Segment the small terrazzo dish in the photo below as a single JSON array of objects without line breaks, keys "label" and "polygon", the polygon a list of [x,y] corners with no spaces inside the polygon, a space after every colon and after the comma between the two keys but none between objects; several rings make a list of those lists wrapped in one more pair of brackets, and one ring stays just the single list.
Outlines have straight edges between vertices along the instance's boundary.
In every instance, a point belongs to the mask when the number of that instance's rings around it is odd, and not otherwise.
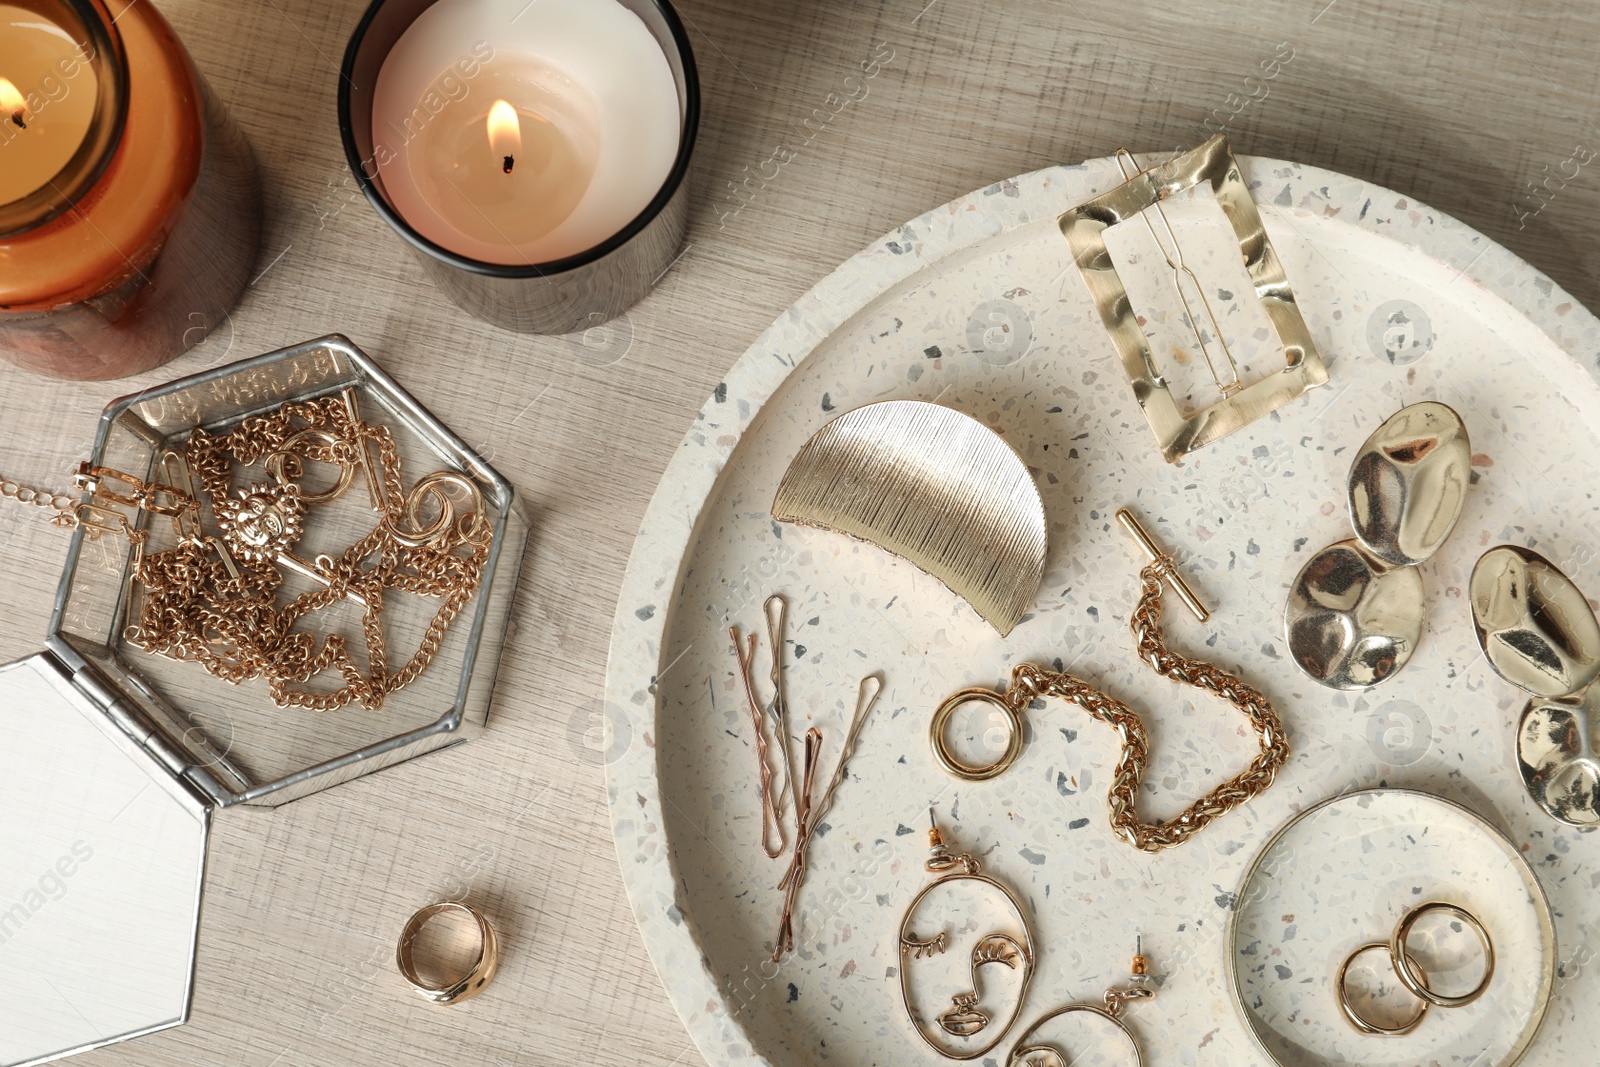
[{"label": "small terrazzo dish", "polygon": [[[1311,166],[1242,156],[1239,160],[1332,381],[1175,465],[1164,463],[1055,221],[1059,213],[1121,181],[1114,159],[1046,169],[975,191],[897,228],[846,262],[780,316],[726,374],[673,457],[641,526],[615,614],[606,696],[608,796],[621,869],[644,940],[690,1035],[713,1067],[938,1065],[902,1016],[896,935],[902,910],[923,884],[927,806],[936,803],[946,839],[1016,889],[1035,921],[1040,955],[1021,1020],[1122,981],[1137,934],[1161,992],[1133,1012],[1148,1066],[1270,1064],[1234,1005],[1226,931],[1246,865],[1278,826],[1330,796],[1387,782],[1452,797],[1504,828],[1540,876],[1564,944],[1578,946],[1525,1064],[1591,1062],[1600,1038],[1600,966],[1578,966],[1600,950],[1600,838],[1554,823],[1525,794],[1513,754],[1520,697],[1482,662],[1464,593],[1474,560],[1496,542],[1536,547],[1586,589],[1600,588],[1600,497],[1584,474],[1600,468],[1600,322],[1542,274],[1462,223],[1388,190]],[[838,413],[881,399],[937,401],[1000,432],[1029,468],[1043,499],[1050,547],[1035,604],[1005,639],[931,576],[875,547],[833,533],[775,522],[769,514],[782,473],[805,441]],[[1110,833],[1104,799],[1117,749],[1113,733],[1060,701],[1031,710],[1022,758],[994,781],[958,784],[937,770],[926,735],[933,710],[957,688],[1000,684],[1021,660],[1072,670],[1134,706],[1154,737],[1140,814],[1168,818],[1254,756],[1254,743],[1233,709],[1157,677],[1138,662],[1126,627],[1140,561],[1112,517],[1125,504],[1141,516],[1215,614],[1204,626],[1169,606],[1164,623],[1176,649],[1215,661],[1265,691],[1284,717],[1294,754],[1272,789],[1179,848],[1148,857]],[[1299,675],[1284,647],[1282,611],[1289,584],[1311,550],[1351,535],[1345,496],[1351,450],[1400,406],[1431,398],[1460,411],[1473,440],[1472,485],[1454,536],[1426,563],[1426,629],[1408,669],[1376,694],[1329,691]],[[887,682],[832,808],[812,839],[790,956],[771,964],[785,862],[764,858],[749,724],[727,626],[763,632],[755,677],[766,682],[763,598],[777,591],[789,597],[788,699],[795,738],[814,724],[824,732],[820,779],[830,774],[862,674],[881,669]],[[1167,212],[1248,380],[1282,363],[1214,200],[1173,198]],[[1176,397],[1193,406],[1215,395],[1202,358],[1190,351],[1170,275],[1143,227],[1115,226],[1107,239]],[[974,714],[962,728],[979,747],[1004,740]]]},{"label": "small terrazzo dish", "polygon": [[[1467,808],[1424,792],[1376,788],[1340,796],[1296,816],[1261,850],[1240,886],[1229,937],[1229,967],[1244,1020],[1274,1062],[1287,1067],[1351,1064],[1382,1067],[1416,1064],[1505,1067],[1518,1062],[1533,1042],[1546,1012],[1558,964],[1553,917],[1534,872],[1509,839]],[[1489,931],[1497,960],[1488,987],[1479,999],[1459,1009],[1432,1009],[1417,1030],[1401,1038],[1359,1033],[1342,1017],[1333,985],[1342,959],[1365,942],[1386,941],[1405,911],[1426,901],[1446,901],[1467,909]]]}]

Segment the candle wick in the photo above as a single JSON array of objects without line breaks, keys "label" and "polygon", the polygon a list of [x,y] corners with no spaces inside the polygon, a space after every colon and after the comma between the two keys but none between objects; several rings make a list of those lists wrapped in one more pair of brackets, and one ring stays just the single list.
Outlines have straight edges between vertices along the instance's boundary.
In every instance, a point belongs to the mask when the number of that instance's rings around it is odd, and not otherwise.
[{"label": "candle wick", "polygon": [[503,172],[507,174],[512,173],[515,163],[514,156],[508,154],[503,157]]},{"label": "candle wick", "polygon": [[11,119],[14,124],[19,128],[25,130],[27,127],[24,118],[24,109],[19,107],[12,112]]}]

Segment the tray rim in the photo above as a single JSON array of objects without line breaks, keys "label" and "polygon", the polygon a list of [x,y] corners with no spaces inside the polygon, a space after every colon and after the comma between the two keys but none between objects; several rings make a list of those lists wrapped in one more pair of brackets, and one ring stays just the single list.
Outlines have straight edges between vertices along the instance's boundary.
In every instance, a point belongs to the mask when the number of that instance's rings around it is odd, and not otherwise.
[{"label": "tray rim", "polygon": [[[605,762],[607,800],[617,858],[636,924],[670,1002],[701,1055],[714,1067],[771,1067],[771,1061],[757,1051],[705,957],[691,915],[678,904],[682,885],[673,848],[665,833],[657,751],[653,735],[661,707],[655,679],[672,665],[663,663],[667,622],[699,520],[729,459],[783,382],[840,327],[882,294],[946,257],[1069,209],[1069,203],[991,233],[978,225],[941,232],[933,223],[942,217],[984,217],[982,199],[1013,187],[1048,187],[1054,177],[1091,175],[1085,199],[1122,181],[1114,156],[1098,158],[1041,168],[971,191],[897,226],[855,253],[784,309],[736,360],[691,423],[652,494],[624,572],[612,625],[603,701],[607,716],[628,710],[626,750]],[[1395,242],[1456,271],[1454,281],[1465,281],[1502,300],[1600,382],[1600,362],[1580,359],[1583,332],[1600,330],[1600,320],[1551,278],[1478,230],[1401,192],[1330,169],[1242,153],[1236,157],[1252,191],[1276,177],[1292,181],[1300,195],[1284,211],[1311,216],[1305,200],[1320,190],[1324,205],[1338,205],[1335,220]],[[738,398],[750,406],[734,428],[709,433],[708,413]],[[1364,200],[1393,208],[1349,217],[1341,209]],[[649,556],[662,556],[663,531],[670,531],[671,563],[661,567]],[[1328,190],[1341,184],[1359,187],[1354,197],[1336,197]],[[658,611],[629,610],[661,599]],[[1261,1048],[1252,1027],[1240,1019],[1253,1044]],[[1149,153],[1146,161],[1161,161],[1171,153]],[[1414,222],[1424,220],[1402,232],[1400,219]],[[645,650],[649,662],[641,662],[634,649]]]}]

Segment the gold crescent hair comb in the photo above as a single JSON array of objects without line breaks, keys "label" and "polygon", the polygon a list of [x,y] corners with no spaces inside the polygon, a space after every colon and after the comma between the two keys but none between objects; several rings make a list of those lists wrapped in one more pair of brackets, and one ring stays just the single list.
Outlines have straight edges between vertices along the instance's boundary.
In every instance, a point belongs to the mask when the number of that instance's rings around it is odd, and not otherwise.
[{"label": "gold crescent hair comb", "polygon": [[776,519],[849,534],[901,557],[938,578],[1005,637],[1033,602],[1043,577],[1047,539],[1043,502],[1027,468],[1006,442],[982,423],[949,408],[921,401],[885,401],[850,410],[823,426],[801,449],[782,478],[771,512]]}]

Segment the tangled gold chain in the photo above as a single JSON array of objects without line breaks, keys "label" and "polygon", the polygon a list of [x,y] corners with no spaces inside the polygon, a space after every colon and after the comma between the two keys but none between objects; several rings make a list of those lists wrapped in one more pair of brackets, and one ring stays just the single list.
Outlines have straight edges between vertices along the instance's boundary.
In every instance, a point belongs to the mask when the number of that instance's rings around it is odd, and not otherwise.
[{"label": "tangled gold chain", "polygon": [[1258,690],[1217,666],[1174,653],[1166,644],[1160,629],[1163,577],[1172,565],[1169,557],[1161,557],[1141,570],[1141,596],[1129,622],[1141,658],[1161,675],[1212,692],[1248,715],[1261,749],[1245,770],[1191,803],[1175,820],[1163,823],[1141,822],[1136,813],[1136,799],[1149,759],[1150,739],[1141,718],[1124,703],[1066,672],[1052,672],[1027,662],[1016,667],[1002,699],[1019,714],[1035,697],[1060,696],[1116,729],[1122,746],[1108,794],[1110,820],[1115,833],[1141,851],[1154,852],[1182,843],[1212,821],[1266,791],[1290,755],[1283,724],[1269,700]]},{"label": "tangled gold chain", "polygon": [[[379,709],[387,696],[415,680],[437,655],[449,626],[477,590],[489,548],[488,529],[481,502],[458,522],[448,521],[430,538],[405,537],[411,529],[397,448],[388,427],[362,423],[338,397],[292,404],[247,421],[226,436],[195,430],[185,450],[188,464],[216,505],[229,495],[233,463],[248,465],[279,454],[297,440],[295,455],[348,468],[367,463],[369,443],[379,452],[381,522],[337,557],[322,556],[298,567],[322,586],[277,606],[275,593],[293,536],[283,536],[256,552],[237,552],[231,568],[211,539],[190,539],[171,550],[146,557],[138,570],[145,597],[135,637],[148,650],[201,663],[212,674],[234,683],[264,676],[276,703],[326,712],[356,701],[369,710]],[[381,620],[385,591],[391,589],[442,599],[413,656],[391,672]],[[341,635],[327,635],[320,641],[293,626],[303,618],[349,597],[362,603],[366,670],[360,668]],[[291,481],[276,503],[281,517],[303,507],[304,491]],[[332,693],[305,690],[308,680],[334,669],[345,683]],[[327,431],[328,439],[304,441],[307,431]],[[453,518],[452,506],[441,496],[444,512]],[[253,504],[252,495],[240,492],[240,499]]]},{"label": "tangled gold chain", "polygon": [[[388,427],[361,421],[350,393],[285,405],[219,436],[195,428],[183,451],[160,456],[168,484],[144,481],[119,471],[83,465],[76,481],[90,496],[84,502],[0,478],[0,496],[54,511],[54,524],[122,535],[136,548],[130,576],[141,603],[123,638],[149,652],[198,664],[233,685],[262,676],[277,704],[327,712],[356,701],[371,711],[418,677],[437,656],[448,628],[478,590],[492,537],[482,497],[469,478],[447,471],[427,475],[406,494],[397,446]],[[302,560],[292,554],[306,510],[341,495],[358,470],[364,472],[378,523],[339,555]],[[391,671],[381,617],[388,589],[441,600],[412,657]],[[346,598],[363,605],[364,671],[339,633],[318,637],[295,627],[301,620]],[[150,533],[129,521],[127,510],[171,517],[179,541],[175,547],[146,553]],[[297,481],[303,460],[338,465],[342,473],[335,488],[311,495]],[[278,604],[285,568],[312,579],[318,587]],[[268,482],[235,489],[233,469],[264,462]],[[306,683],[328,670],[337,672],[345,684],[330,693],[309,690]],[[221,536],[208,535],[201,527],[201,497],[209,497]],[[460,513],[445,487],[455,486],[471,496],[471,509]],[[431,496],[439,513],[433,523],[421,524],[422,499]]]}]

